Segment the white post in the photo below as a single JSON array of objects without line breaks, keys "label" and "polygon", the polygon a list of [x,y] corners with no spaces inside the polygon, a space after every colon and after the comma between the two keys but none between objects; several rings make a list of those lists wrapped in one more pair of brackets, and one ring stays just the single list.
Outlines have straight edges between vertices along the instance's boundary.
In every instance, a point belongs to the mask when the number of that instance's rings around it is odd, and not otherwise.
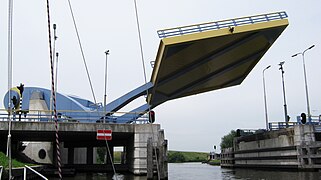
[{"label": "white post", "polygon": [[11,116],[12,112],[11,107],[11,95],[10,90],[12,87],[12,35],[13,29],[12,31],[13,23],[13,0],[9,0],[8,21],[8,119],[9,123],[8,132],[7,149],[7,153],[9,170],[9,179],[12,179],[12,173],[11,151]]},{"label": "white post", "polygon": [[3,166],[0,166],[0,180],[2,177]]},{"label": "white post", "polygon": [[23,180],[26,180],[27,175],[27,171],[25,166],[24,169],[24,176]]}]

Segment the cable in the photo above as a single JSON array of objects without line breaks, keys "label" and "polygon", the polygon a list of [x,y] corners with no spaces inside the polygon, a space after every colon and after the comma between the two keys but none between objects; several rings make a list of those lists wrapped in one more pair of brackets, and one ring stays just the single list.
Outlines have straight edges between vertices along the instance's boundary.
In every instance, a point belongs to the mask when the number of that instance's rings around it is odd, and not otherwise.
[{"label": "cable", "polygon": [[[90,85],[92,93],[94,99],[94,103],[97,104],[97,103],[94,92],[92,84],[89,73],[86,62],[84,53],[80,39],[79,33],[78,30],[74,16],[74,15],[70,1],[71,0],[68,0],[69,8],[72,16],[73,22],[77,36],[79,45],[81,52],[82,56],[86,71],[87,75]],[[111,158],[110,158],[111,160],[112,165],[113,169],[116,179],[117,180],[117,175],[115,169],[114,164]],[[110,157],[112,156],[111,155],[108,144],[107,139],[106,142],[107,149],[109,153]],[[98,109],[97,105],[96,108]]]},{"label": "cable", "polygon": [[140,48],[141,56],[142,63],[143,67],[143,71],[144,75],[145,85],[147,82],[146,73],[144,60],[143,49],[142,40],[141,35],[139,22],[138,13],[137,7],[136,0],[134,0],[135,9],[136,17],[137,28],[139,37]]},{"label": "cable", "polygon": [[97,103],[94,92],[92,84],[87,66],[84,53],[80,39],[80,37],[78,31],[78,30],[74,16],[74,15],[71,5],[70,0],[68,0],[70,11],[72,16],[73,22],[75,29],[79,45],[81,51],[82,57],[85,67],[87,75],[91,89],[91,90],[95,104],[96,106],[97,104]]}]

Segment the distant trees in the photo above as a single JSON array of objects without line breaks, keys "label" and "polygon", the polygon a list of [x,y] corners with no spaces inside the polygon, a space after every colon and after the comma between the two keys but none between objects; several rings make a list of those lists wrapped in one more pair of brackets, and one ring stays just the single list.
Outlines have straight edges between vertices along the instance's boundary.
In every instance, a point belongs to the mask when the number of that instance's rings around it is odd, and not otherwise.
[{"label": "distant trees", "polygon": [[175,153],[170,153],[168,157],[168,161],[171,163],[181,163],[186,161],[186,160],[183,154],[179,152],[173,152]]},{"label": "distant trees", "polygon": [[230,133],[226,135],[221,138],[221,143],[220,145],[221,149],[232,147],[233,147],[233,141],[234,137],[238,136],[237,135],[236,131],[232,130],[231,131]]}]

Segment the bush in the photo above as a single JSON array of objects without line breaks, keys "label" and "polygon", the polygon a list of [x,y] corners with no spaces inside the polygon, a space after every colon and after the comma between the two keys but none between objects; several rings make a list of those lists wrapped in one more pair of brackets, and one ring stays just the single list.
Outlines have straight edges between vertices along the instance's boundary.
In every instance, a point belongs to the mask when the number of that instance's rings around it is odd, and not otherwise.
[{"label": "bush", "polygon": [[181,163],[186,161],[184,155],[178,152],[173,152],[175,153],[170,153],[168,156],[168,161],[171,163]]},{"label": "bush", "polygon": [[230,133],[226,135],[221,138],[221,143],[220,145],[221,149],[233,147],[233,143],[234,137],[236,137],[237,134],[236,131],[232,130],[231,131]]}]

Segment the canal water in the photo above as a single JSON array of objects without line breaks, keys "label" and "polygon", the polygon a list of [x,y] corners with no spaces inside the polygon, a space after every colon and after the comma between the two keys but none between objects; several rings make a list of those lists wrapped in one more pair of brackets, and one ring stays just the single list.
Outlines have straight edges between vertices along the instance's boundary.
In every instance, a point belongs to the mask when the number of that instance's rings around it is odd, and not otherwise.
[{"label": "canal water", "polygon": [[[172,180],[321,180],[321,172],[306,172],[284,171],[260,170],[246,169],[226,169],[219,166],[213,166],[205,164],[197,163],[168,163],[169,169],[169,179]],[[78,173],[76,177],[65,178],[63,179],[70,180],[98,180],[115,179],[110,175],[102,173],[89,174],[83,173]],[[142,176],[134,176],[130,174],[119,174],[117,177],[118,180],[146,180],[146,177]]]}]

